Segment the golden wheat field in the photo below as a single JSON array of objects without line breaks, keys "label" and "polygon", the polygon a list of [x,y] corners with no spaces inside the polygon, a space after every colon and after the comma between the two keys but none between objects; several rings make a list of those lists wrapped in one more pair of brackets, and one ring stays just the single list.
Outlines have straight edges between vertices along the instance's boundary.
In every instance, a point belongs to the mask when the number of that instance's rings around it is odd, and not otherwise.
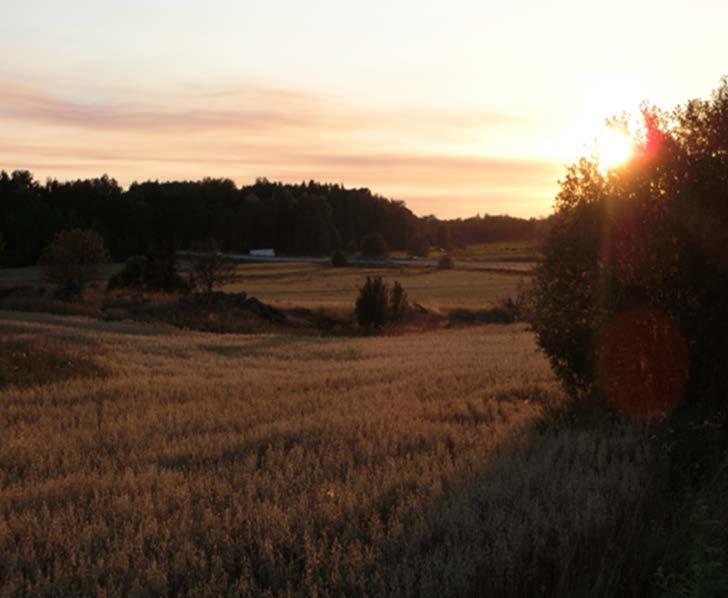
[{"label": "golden wheat field", "polygon": [[[0,332],[5,342],[4,381],[0,393],[0,593],[130,595],[138,594],[247,595],[527,595],[551,593],[581,552],[639,501],[650,454],[643,431],[622,423],[592,428],[554,424],[551,417],[564,399],[530,333],[521,325],[477,327],[394,337],[329,338],[264,335],[219,335],[44,314],[0,312]],[[16,376],[24,364],[40,363],[43,355],[62,356],[47,368],[48,378]]]}]

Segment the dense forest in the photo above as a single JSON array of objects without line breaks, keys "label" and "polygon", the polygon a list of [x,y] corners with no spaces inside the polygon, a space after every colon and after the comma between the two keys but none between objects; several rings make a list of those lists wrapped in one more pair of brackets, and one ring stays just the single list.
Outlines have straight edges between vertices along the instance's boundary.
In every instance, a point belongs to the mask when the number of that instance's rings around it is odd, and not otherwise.
[{"label": "dense forest", "polygon": [[110,177],[64,182],[50,179],[43,185],[29,171],[1,172],[0,177],[0,230],[5,248],[0,260],[7,267],[35,264],[42,250],[58,231],[73,228],[91,228],[101,234],[114,260],[121,261],[132,255],[146,253],[158,243],[171,243],[178,249],[190,249],[213,238],[224,251],[245,252],[252,248],[270,247],[282,254],[327,254],[337,249],[356,253],[363,236],[380,232],[390,250],[405,250],[421,255],[432,245],[445,248],[483,242],[530,240],[540,236],[545,221],[504,216],[478,216],[466,219],[443,221],[433,216],[418,217],[401,202],[384,198],[365,188],[348,189],[341,185],[312,182],[293,185],[258,179],[254,184],[240,188],[230,179],[205,179],[193,182],[153,182],[133,183],[126,191]]}]

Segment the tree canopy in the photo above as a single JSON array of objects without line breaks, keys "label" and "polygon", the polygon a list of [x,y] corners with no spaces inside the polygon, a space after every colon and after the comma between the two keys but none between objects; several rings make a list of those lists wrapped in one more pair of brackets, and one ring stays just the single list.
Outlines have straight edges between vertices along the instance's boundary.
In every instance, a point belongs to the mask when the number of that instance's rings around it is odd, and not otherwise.
[{"label": "tree canopy", "polygon": [[501,216],[478,217],[462,220],[440,221],[432,216],[418,218],[403,203],[378,196],[366,188],[348,189],[342,186],[313,182],[290,185],[259,179],[253,184],[239,188],[229,179],[204,179],[200,181],[133,183],[127,191],[110,177],[64,182],[53,180],[41,185],[28,171],[16,171],[11,174],[1,171],[0,176],[0,234],[6,239],[6,252],[0,257],[7,266],[35,264],[41,252],[57,232],[74,228],[93,229],[103,237],[114,261],[123,261],[132,255],[148,254],[149,248],[161,243],[170,243],[179,249],[191,249],[208,239],[217,239],[222,251],[243,252],[252,248],[273,247],[279,254],[309,254],[330,255],[333,250],[360,251],[363,237],[379,233],[391,250],[446,243],[463,244],[479,242],[532,239],[542,222]]},{"label": "tree canopy", "polygon": [[535,327],[539,342],[563,381],[574,391],[597,391],[626,410],[647,419],[661,416],[685,396],[724,399],[727,384],[723,368],[724,329],[728,323],[728,130],[728,82],[725,78],[709,100],[692,100],[670,112],[644,107],[644,126],[636,135],[638,150],[629,162],[604,174],[597,159],[582,159],[569,168],[556,200],[556,210],[544,246],[544,260],[538,272],[535,300]]}]

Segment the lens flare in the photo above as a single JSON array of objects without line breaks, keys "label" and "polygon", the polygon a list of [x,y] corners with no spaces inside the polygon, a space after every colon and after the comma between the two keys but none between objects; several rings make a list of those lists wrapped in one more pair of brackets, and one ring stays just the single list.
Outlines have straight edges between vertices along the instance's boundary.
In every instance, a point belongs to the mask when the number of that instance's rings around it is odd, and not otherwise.
[{"label": "lens flare", "polygon": [[677,326],[670,317],[656,310],[647,308],[638,308],[622,312],[604,330],[597,349],[597,367],[599,380],[610,402],[625,415],[638,421],[649,423],[661,420],[675,408],[684,395],[689,380],[689,359],[687,346]]}]

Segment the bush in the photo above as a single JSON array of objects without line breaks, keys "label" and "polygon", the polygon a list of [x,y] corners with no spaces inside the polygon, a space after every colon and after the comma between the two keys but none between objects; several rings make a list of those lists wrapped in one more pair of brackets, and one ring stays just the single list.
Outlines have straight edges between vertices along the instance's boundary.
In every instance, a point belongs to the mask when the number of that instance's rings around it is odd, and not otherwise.
[{"label": "bush", "polygon": [[144,286],[146,282],[149,260],[146,256],[139,255],[129,257],[124,268],[109,279],[107,288],[111,290],[125,288],[134,288]]},{"label": "bush", "polygon": [[333,267],[344,267],[348,266],[348,261],[345,255],[341,251],[337,251],[332,255],[331,262]]},{"label": "bush", "polygon": [[101,265],[109,261],[109,257],[104,245],[104,241],[95,231],[89,230],[74,229],[60,232],[55,236],[53,240],[43,251],[39,263],[53,281],[58,283],[69,294],[82,292],[88,282],[97,277]]},{"label": "bush", "polygon": [[453,263],[452,258],[448,255],[442,255],[438,260],[437,264],[437,268],[441,270],[453,269]]},{"label": "bush", "polygon": [[355,307],[356,316],[360,327],[370,332],[383,327],[387,322],[394,321],[401,318],[408,308],[408,300],[407,293],[399,282],[395,281],[390,291],[379,275],[374,277],[367,277],[366,282],[360,290]]},{"label": "bush", "polygon": [[389,303],[391,319],[396,320],[402,317],[408,306],[408,300],[407,293],[399,282],[395,281],[393,286],[389,294]]},{"label": "bush", "polygon": [[141,255],[131,256],[127,261],[124,269],[112,276],[109,281],[107,286],[109,290],[130,288],[156,290],[172,292],[177,291],[185,291],[189,289],[187,282],[180,276],[177,270],[176,254],[163,251],[154,253],[151,257]]},{"label": "bush", "polygon": [[361,254],[363,257],[376,258],[385,258],[388,254],[388,249],[385,241],[383,237],[380,233],[373,233],[362,238],[361,247]]},{"label": "bush", "polygon": [[197,288],[210,295],[215,287],[220,287],[234,280],[236,271],[236,264],[224,256],[217,249],[215,242],[210,242],[207,251],[192,258],[192,268],[190,276],[190,287]]},{"label": "bush", "polygon": [[380,276],[370,277],[368,276],[364,285],[360,290],[355,306],[356,317],[360,327],[368,331],[380,328],[384,325],[387,319],[389,298],[388,290],[386,285]]},{"label": "bush", "polygon": [[635,415],[648,420],[663,416],[684,395],[724,400],[728,387],[724,369],[724,331],[728,323],[728,263],[725,252],[728,224],[728,104],[728,79],[707,102],[694,100],[667,116],[652,111],[644,114],[645,125],[633,160],[605,174],[596,160],[583,159],[569,168],[556,200],[556,213],[544,244],[544,260],[537,271],[533,323],[539,342],[565,386],[577,394],[592,391]]}]

